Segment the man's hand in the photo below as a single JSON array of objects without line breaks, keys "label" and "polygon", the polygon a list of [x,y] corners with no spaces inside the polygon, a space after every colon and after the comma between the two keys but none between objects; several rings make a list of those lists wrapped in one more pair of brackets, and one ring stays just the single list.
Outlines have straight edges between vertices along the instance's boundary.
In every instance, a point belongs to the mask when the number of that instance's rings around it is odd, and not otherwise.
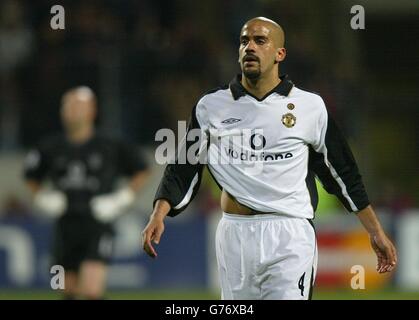
[{"label": "man's hand", "polygon": [[148,224],[142,233],[142,242],[144,251],[151,257],[153,258],[157,257],[157,253],[152,244],[152,240],[155,244],[159,244],[162,235],[164,231],[164,225],[163,218],[156,216],[152,215]]},{"label": "man's hand", "polygon": [[397,263],[397,254],[395,246],[393,244],[384,233],[385,232],[381,232],[375,235],[370,235],[370,239],[371,245],[373,249],[377,256],[377,268],[376,268],[379,273],[391,272],[395,267]]},{"label": "man's hand", "polygon": [[170,204],[165,199],[161,199],[156,202],[154,210],[151,216],[148,224],[142,233],[142,245],[144,250],[149,256],[153,258],[157,257],[157,253],[153,247],[152,242],[159,244],[162,235],[164,231],[164,219],[169,212],[171,208]]},{"label": "man's hand", "polygon": [[396,267],[397,261],[397,252],[395,247],[385,234],[381,225],[374,211],[370,205],[365,208],[357,213],[359,219],[369,234],[370,238],[371,245],[374,251],[377,256],[377,271],[380,273],[390,272]]}]

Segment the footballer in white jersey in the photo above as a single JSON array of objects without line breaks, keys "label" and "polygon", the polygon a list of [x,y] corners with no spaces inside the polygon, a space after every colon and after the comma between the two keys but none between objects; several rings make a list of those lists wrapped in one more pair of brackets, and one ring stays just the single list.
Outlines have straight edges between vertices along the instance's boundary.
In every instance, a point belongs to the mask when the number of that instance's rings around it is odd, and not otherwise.
[{"label": "footballer in white jersey", "polygon": [[372,246],[378,258],[377,271],[381,273],[390,271],[395,267],[397,259],[395,247],[385,234],[371,206],[358,168],[347,142],[329,113],[320,96],[303,90],[294,85],[287,76],[279,76],[279,67],[286,55],[283,30],[277,23],[266,18],[259,17],[246,22],[240,33],[239,61],[242,73],[234,78],[229,85],[207,92],[193,108],[187,134],[179,147],[176,159],[167,166],[153,203],[154,210],[143,233],[143,248],[150,256],[155,257],[157,253],[152,243],[158,244],[164,229],[165,216],[175,216],[186,208],[198,191],[204,166],[206,166],[222,191],[221,206],[223,213],[216,232],[216,253],[223,299],[310,299],[315,278],[317,259],[316,237],[312,224],[318,201],[315,178],[319,179],[327,191],[337,196],[349,212],[355,212],[370,236]]}]

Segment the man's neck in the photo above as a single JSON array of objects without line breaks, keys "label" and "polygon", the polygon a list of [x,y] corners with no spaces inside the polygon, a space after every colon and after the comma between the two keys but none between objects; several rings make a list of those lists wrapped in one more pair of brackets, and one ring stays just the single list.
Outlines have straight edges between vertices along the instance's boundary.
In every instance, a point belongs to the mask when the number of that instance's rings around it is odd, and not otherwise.
[{"label": "man's neck", "polygon": [[87,126],[85,127],[78,128],[75,130],[68,130],[66,136],[67,134],[67,138],[71,143],[76,144],[83,144],[89,140],[91,139],[94,134],[94,130],[92,126]]},{"label": "man's neck", "polygon": [[242,73],[242,76],[241,83],[246,90],[253,95],[259,99],[263,98],[265,95],[278,85],[281,81],[281,79],[277,76],[277,72],[275,76],[270,75],[267,77],[261,77],[257,79],[253,80],[246,78]]}]

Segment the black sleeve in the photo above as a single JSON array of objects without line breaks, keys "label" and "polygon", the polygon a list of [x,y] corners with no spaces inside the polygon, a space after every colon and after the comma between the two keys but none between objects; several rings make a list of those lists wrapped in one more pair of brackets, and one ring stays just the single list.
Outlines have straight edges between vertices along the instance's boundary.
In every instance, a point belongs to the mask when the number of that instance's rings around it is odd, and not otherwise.
[{"label": "black sleeve", "polygon": [[369,205],[369,200],[360,174],[355,159],[345,138],[332,118],[328,113],[326,131],[322,140],[321,146],[316,151],[310,147],[309,160],[309,168],[314,172],[321,182],[326,191],[337,196],[345,207],[350,212],[357,212],[363,209]]},{"label": "black sleeve", "polygon": [[27,154],[24,161],[24,166],[23,175],[26,180],[34,180],[40,182],[46,178],[49,169],[49,165],[48,149],[45,145],[41,143],[36,147],[31,149]]},{"label": "black sleeve", "polygon": [[[168,215],[173,217],[177,215],[185,209],[194,198],[200,186],[204,165],[206,158],[206,136],[199,124],[196,114],[196,106],[192,112],[188,125],[186,134],[181,144],[176,149],[174,161],[166,166],[163,177],[157,191],[153,202],[153,206],[158,199],[165,199],[170,203],[171,209]],[[188,154],[193,156],[187,157]]]},{"label": "black sleeve", "polygon": [[123,142],[119,142],[118,147],[118,156],[119,170],[123,175],[130,176],[140,171],[146,170],[148,168],[147,163],[143,154],[141,150],[137,146],[133,145]]}]

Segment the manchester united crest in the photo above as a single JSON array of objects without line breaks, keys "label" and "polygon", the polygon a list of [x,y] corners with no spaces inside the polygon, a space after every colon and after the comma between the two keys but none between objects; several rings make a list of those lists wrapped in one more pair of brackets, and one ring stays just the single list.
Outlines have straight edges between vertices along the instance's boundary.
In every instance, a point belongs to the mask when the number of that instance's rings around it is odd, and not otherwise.
[{"label": "manchester united crest", "polygon": [[293,110],[295,107],[296,106],[292,103],[288,103],[287,106],[287,107],[289,110]]},{"label": "manchester united crest", "polygon": [[288,128],[289,128],[293,127],[296,123],[296,117],[291,113],[287,113],[282,116],[282,123]]}]

